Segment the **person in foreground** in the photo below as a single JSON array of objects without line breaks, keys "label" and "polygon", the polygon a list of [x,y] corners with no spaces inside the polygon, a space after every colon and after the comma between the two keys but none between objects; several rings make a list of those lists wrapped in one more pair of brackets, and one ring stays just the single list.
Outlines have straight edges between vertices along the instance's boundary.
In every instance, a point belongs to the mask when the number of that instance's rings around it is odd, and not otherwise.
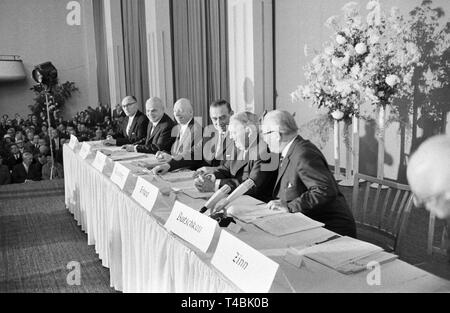
[{"label": "person in foreground", "polygon": [[300,212],[313,219],[325,224],[326,228],[341,235],[356,237],[356,227],[354,218],[329,168],[326,159],[317,147],[309,141],[298,135],[298,127],[293,116],[288,112],[276,110],[268,113],[265,117],[262,124],[262,131],[263,139],[268,145],[271,152],[280,154],[280,165],[272,196],[273,200],[268,203],[268,209],[293,213]]},{"label": "person in foreground", "polygon": [[407,170],[407,178],[414,196],[414,203],[417,207],[421,207],[425,208],[436,216],[441,219],[450,219],[450,137],[447,135],[439,135],[426,140],[413,154],[410,158]]}]

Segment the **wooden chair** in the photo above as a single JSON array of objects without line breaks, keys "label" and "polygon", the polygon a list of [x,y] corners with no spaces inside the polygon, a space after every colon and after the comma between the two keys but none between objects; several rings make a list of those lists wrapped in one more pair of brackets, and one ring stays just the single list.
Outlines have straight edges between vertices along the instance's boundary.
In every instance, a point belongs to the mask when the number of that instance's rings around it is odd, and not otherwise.
[{"label": "wooden chair", "polygon": [[[448,230],[450,221],[441,221],[438,226],[436,223],[436,218],[434,214],[430,213],[429,222],[429,226],[427,240],[427,254],[430,256],[434,254],[438,254],[448,256],[448,252],[450,248],[450,239]],[[437,245],[434,245],[436,241],[436,237],[437,226],[442,230],[439,240],[437,241]]]},{"label": "wooden chair", "polygon": [[413,203],[413,195],[408,185],[404,185],[361,174],[356,174],[354,178],[354,182],[352,202],[352,209],[356,221],[358,236],[359,239],[367,241],[377,245],[389,252],[392,252],[400,256],[401,254],[400,248],[401,248],[400,242],[404,236],[410,213]]}]

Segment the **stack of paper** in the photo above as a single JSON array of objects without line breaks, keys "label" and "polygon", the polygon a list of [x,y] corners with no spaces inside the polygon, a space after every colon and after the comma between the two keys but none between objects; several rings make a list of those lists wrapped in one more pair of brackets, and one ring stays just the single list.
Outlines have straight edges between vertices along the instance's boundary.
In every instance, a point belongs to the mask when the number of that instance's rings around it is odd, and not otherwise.
[{"label": "stack of paper", "polygon": [[349,237],[345,236],[303,249],[299,252],[307,257],[336,270],[344,267],[348,264],[362,259],[383,251],[382,248],[366,242]]},{"label": "stack of paper", "polygon": [[232,216],[246,223],[251,223],[257,219],[279,214],[282,212],[267,209],[267,204],[259,200],[253,198],[249,196],[242,196],[237,199],[231,203],[227,209],[227,214]]},{"label": "stack of paper", "polygon": [[312,229],[325,226],[324,224],[316,221],[308,217],[301,213],[282,213],[253,221],[252,223],[263,230],[273,235],[278,236],[282,236],[295,233]]}]

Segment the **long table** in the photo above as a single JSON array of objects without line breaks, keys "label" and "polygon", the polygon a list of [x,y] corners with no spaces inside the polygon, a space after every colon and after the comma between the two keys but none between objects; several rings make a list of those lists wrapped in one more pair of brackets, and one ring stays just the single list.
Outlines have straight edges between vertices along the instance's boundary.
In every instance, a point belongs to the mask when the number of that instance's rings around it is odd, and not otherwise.
[{"label": "long table", "polygon": [[[91,154],[85,160],[79,156],[79,146],[71,150],[66,143],[63,147],[65,179],[65,200],[66,206],[87,236],[89,245],[94,245],[103,265],[110,269],[110,286],[119,291],[128,292],[163,292],[226,293],[242,292],[242,291],[210,263],[214,252],[204,253],[167,230],[164,225],[170,214],[174,199],[160,194],[151,213],[134,200],[131,196],[137,181],[137,175],[130,174],[123,190],[110,180],[115,162],[108,158],[103,173],[91,166],[95,155]],[[270,292],[433,292],[450,290],[450,282],[433,275],[398,259],[382,265],[380,272],[380,284],[369,283],[368,271],[350,275],[345,275],[307,258],[304,259],[304,265],[298,268],[285,261],[281,251],[286,251],[288,247],[305,244],[316,238],[334,234],[323,227],[290,235],[279,238],[264,232],[253,225],[237,222],[244,230],[233,235],[269,257],[279,264],[281,275],[276,276]],[[175,199],[194,208],[201,208],[205,201],[193,199],[179,192]]]}]

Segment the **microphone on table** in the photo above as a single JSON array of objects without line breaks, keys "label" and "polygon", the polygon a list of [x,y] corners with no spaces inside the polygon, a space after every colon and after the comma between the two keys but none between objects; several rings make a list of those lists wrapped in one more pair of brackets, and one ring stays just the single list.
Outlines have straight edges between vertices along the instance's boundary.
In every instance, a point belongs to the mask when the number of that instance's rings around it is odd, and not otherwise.
[{"label": "microphone on table", "polygon": [[247,180],[237,187],[226,199],[227,202],[230,203],[240,197],[246,193],[252,188],[256,186],[253,180],[251,179],[247,179]]},{"label": "microphone on table", "polygon": [[212,195],[203,208],[201,208],[200,213],[205,213],[209,208],[209,210],[213,210],[215,206],[220,200],[224,198],[230,193],[231,189],[231,187],[227,185],[225,185],[222,187]]}]

